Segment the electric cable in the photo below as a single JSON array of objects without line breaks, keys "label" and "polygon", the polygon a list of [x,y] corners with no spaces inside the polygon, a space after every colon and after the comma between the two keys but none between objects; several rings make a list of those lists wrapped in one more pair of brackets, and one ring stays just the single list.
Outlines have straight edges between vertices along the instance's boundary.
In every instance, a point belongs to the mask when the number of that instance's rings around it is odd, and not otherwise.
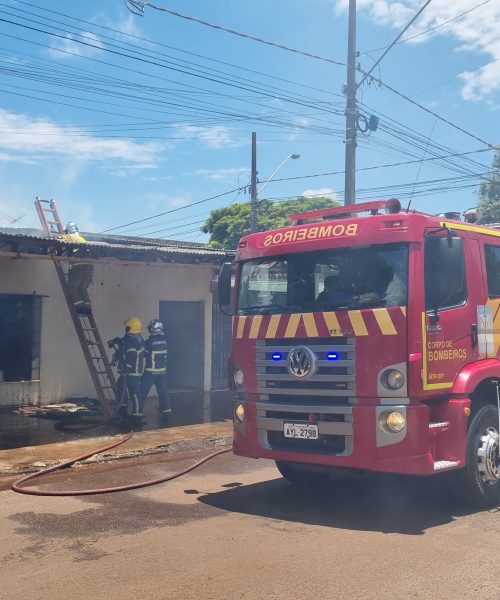
[{"label": "electric cable", "polygon": [[[251,73],[286,83],[290,83],[294,85],[326,94],[341,98],[343,97],[341,94],[335,93],[330,90],[326,90],[309,85],[275,76],[264,72],[251,69],[235,64],[220,60],[176,47],[147,38],[136,35],[97,23],[92,22],[40,6],[23,0],[12,0],[19,4],[29,6],[45,12],[50,13],[100,29],[113,32],[125,37],[140,41],[149,45],[153,45],[191,56],[197,57],[207,61],[230,67],[234,69]],[[3,3],[6,6],[13,7],[12,4],[7,5]]]},{"label": "electric cable", "polygon": [[[485,0],[479,4],[459,14],[454,17],[447,20],[420,33],[410,36],[401,40],[397,41],[397,44],[401,44],[425,35],[450,23],[481,7],[490,2],[490,0]],[[374,49],[365,51],[359,54],[362,56],[370,53],[379,51],[388,48],[388,46],[385,46]]]},{"label": "electric cable", "polygon": [[218,25],[190,16],[182,14],[176,11],[155,5],[149,2],[144,2],[137,0],[124,0],[126,6],[130,10],[129,5],[133,6],[139,9],[140,13],[132,11],[136,15],[143,16],[145,7],[147,6],[156,10],[167,13],[173,16],[200,24],[221,31],[257,42],[311,58],[342,66],[347,67],[346,63],[336,60],[324,57],[301,50],[286,46],[269,40],[265,40],[261,38]]},{"label": "electric cable", "polygon": [[426,2],[406,25],[401,31],[398,35],[393,41],[385,50],[381,56],[376,60],[374,65],[365,73],[361,81],[355,85],[359,88],[367,78],[371,76],[372,71],[377,67],[384,58],[390,51],[391,49],[398,41],[414,22],[415,22],[432,0],[426,0]]}]

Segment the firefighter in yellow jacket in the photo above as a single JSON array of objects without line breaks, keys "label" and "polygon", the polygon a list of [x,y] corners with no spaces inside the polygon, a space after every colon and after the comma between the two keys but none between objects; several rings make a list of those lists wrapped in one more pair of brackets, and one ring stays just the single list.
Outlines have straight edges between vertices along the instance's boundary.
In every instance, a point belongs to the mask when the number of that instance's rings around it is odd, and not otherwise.
[{"label": "firefighter in yellow jacket", "polygon": [[[77,313],[83,315],[87,315],[91,313],[91,305],[88,290],[93,278],[93,264],[85,262],[72,262],[68,274],[68,285],[70,294]],[[61,235],[61,239],[70,243],[86,243],[85,239],[80,233],[76,224],[71,222],[66,225],[65,233]]]}]

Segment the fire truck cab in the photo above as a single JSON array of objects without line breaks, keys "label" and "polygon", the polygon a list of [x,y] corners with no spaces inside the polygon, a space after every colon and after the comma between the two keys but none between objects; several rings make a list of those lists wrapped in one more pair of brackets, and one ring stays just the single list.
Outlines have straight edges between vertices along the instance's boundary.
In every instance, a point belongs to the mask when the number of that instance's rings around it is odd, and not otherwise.
[{"label": "fire truck cab", "polygon": [[234,453],[241,456],[274,459],[283,476],[294,483],[308,483],[325,477],[335,468],[424,475],[455,471],[462,493],[481,506],[500,500],[499,465],[500,230],[416,212],[401,212],[400,202],[394,199],[290,215],[291,226],[250,235],[240,241],[236,256],[236,273],[231,290],[230,264],[224,266],[219,281],[220,302],[232,305],[233,331],[230,379],[234,394]]}]

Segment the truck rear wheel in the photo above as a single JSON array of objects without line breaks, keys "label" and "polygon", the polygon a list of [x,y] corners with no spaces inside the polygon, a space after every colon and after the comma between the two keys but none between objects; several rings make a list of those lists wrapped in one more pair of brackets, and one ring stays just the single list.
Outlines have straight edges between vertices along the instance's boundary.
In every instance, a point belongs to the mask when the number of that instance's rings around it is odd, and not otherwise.
[{"label": "truck rear wheel", "polygon": [[276,461],[276,466],[282,476],[289,482],[298,486],[316,486],[325,485],[329,478],[327,474],[309,470],[307,465],[301,466],[297,466],[294,464],[284,461]]},{"label": "truck rear wheel", "polygon": [[498,410],[496,406],[486,405],[479,410],[474,416],[467,433],[466,466],[462,471],[457,473],[465,487],[467,499],[476,506],[486,507],[498,504],[500,500],[500,468],[499,445],[499,431]]}]

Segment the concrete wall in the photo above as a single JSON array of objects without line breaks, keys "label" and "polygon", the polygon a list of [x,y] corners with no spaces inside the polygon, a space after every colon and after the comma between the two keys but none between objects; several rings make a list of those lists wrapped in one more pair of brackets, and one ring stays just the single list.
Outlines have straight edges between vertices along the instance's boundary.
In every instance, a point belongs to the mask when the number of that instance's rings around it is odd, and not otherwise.
[{"label": "concrete wall", "polygon": [[[124,334],[123,320],[128,316],[137,316],[146,324],[158,315],[160,300],[191,300],[204,302],[205,332],[204,378],[204,391],[210,391],[211,382],[212,295],[210,291],[210,282],[217,267],[210,265],[187,265],[167,264],[160,266],[94,264],[94,281],[89,291],[95,316],[103,341]],[[95,392],[61,288],[52,261],[35,259],[13,259],[0,256],[0,294],[36,294],[44,296],[42,303],[40,397],[43,404],[59,401],[65,398],[89,396],[95,398]],[[0,405],[9,405],[7,391],[0,382]]]}]

